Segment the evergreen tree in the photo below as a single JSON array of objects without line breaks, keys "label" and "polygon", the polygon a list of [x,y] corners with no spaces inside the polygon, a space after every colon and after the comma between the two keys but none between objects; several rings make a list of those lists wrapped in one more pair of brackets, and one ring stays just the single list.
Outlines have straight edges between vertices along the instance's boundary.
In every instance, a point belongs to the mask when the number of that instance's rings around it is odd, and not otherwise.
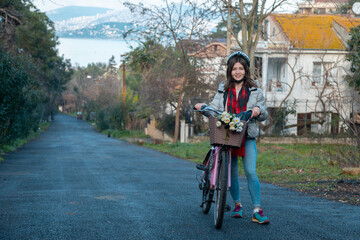
[{"label": "evergreen tree", "polygon": [[56,47],[58,43],[55,34],[54,25],[44,13],[39,12],[30,0],[0,0],[0,38],[1,42],[0,47],[1,54],[0,58],[1,62],[0,77],[1,82],[0,103],[1,107],[0,116],[0,134],[2,138],[0,145],[11,142],[20,137],[26,137],[30,131],[36,129],[41,118],[46,119],[55,113],[60,96],[71,76],[72,72],[70,62],[59,56]]},{"label": "evergreen tree", "polygon": [[351,67],[350,69],[352,74],[347,76],[347,78],[346,78],[349,83],[349,85],[354,87],[359,93],[360,91],[360,26],[351,29],[350,33],[351,37],[349,41],[348,40],[349,52],[347,58],[351,63]]}]

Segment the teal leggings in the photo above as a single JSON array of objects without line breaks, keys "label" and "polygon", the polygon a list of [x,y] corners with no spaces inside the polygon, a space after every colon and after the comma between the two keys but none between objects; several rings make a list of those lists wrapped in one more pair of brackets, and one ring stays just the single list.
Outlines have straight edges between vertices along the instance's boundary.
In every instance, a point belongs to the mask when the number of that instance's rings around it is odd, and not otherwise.
[{"label": "teal leggings", "polygon": [[[245,155],[242,159],[245,173],[247,179],[248,187],[250,194],[253,206],[256,207],[260,207],[260,185],[256,170],[257,154],[257,150],[256,143],[254,139],[246,139],[245,148]],[[241,202],[240,197],[239,175],[238,166],[238,157],[233,157],[232,155],[231,160],[231,183],[230,192],[233,199],[235,203]]]}]

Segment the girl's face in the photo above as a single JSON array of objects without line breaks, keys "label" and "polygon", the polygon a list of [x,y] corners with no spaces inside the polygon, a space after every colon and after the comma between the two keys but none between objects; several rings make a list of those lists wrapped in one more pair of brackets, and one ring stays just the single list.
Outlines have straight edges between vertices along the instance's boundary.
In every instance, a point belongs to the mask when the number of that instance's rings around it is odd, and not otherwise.
[{"label": "girl's face", "polygon": [[245,70],[242,64],[238,62],[236,62],[233,67],[231,72],[231,76],[237,81],[239,81],[243,79],[245,75]]}]

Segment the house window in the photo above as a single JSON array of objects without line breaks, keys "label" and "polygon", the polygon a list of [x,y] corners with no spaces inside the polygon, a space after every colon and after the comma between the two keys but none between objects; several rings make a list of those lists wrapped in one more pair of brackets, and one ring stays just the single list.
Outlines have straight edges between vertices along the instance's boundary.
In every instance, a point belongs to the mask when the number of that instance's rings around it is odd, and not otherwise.
[{"label": "house window", "polygon": [[321,84],[321,63],[315,62],[313,64],[313,83]]},{"label": "house window", "polygon": [[214,52],[218,51],[217,50],[217,47],[219,46],[215,45],[214,46]]},{"label": "house window", "polygon": [[330,63],[323,63],[323,69],[324,83],[329,84],[331,84],[332,76],[331,72],[332,66],[332,64]]},{"label": "house window", "polygon": [[278,58],[274,58],[269,60],[267,77],[268,81],[268,89],[266,90],[271,91],[282,92],[287,89],[285,89],[284,81],[285,82],[286,82],[285,75],[285,59]]},{"label": "house window", "polygon": [[331,85],[332,75],[331,76],[332,63],[314,62],[313,65],[313,76],[312,74],[313,81],[313,85],[319,84],[323,84],[325,83]]},{"label": "house window", "polygon": [[273,27],[272,36],[273,39],[275,36],[275,27]]},{"label": "house window", "polygon": [[281,72],[282,66],[281,62],[278,62],[276,65],[276,91],[279,92],[283,91],[281,80]]},{"label": "house window", "polygon": [[255,77],[254,75],[255,80],[262,79],[262,58],[260,57],[255,57]]},{"label": "house window", "polygon": [[265,41],[267,41],[270,35],[270,24],[268,20],[265,20],[264,28],[263,33],[263,37]]},{"label": "house window", "polygon": [[319,14],[325,14],[326,13],[326,9],[324,8],[319,8],[318,11]]}]

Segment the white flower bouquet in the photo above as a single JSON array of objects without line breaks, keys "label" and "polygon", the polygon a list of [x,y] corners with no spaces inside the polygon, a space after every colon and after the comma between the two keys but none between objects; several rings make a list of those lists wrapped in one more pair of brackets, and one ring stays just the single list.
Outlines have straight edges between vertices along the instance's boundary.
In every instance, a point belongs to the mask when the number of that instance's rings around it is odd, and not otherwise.
[{"label": "white flower bouquet", "polygon": [[238,116],[237,118],[235,114],[231,114],[225,111],[222,114],[218,115],[216,125],[217,127],[221,127],[223,124],[227,130],[228,129],[232,131],[241,132],[243,131],[243,126],[244,124]]}]

